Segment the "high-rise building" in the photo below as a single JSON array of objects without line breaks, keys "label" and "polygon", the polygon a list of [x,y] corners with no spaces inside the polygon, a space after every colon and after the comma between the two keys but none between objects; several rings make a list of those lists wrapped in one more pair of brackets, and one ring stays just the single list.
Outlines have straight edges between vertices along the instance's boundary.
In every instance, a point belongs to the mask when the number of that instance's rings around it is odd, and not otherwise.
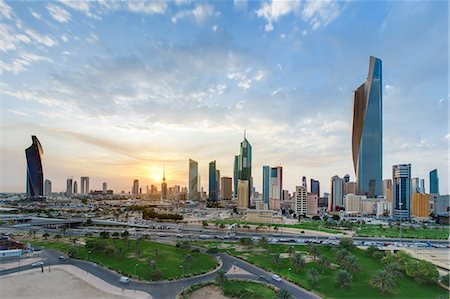
[{"label": "high-rise building", "polygon": [[279,210],[280,208],[281,201],[283,194],[282,195],[283,185],[283,179],[282,181],[283,173],[282,168],[283,167],[280,166],[276,167],[272,167],[270,170],[270,178],[269,183],[270,187],[269,192],[269,209],[275,210]]},{"label": "high-rise building", "polygon": [[289,191],[287,190],[283,190],[282,195],[283,193],[282,197],[282,201],[286,201],[290,200],[290,198]]},{"label": "high-rise building", "polygon": [[395,219],[402,220],[409,220],[411,215],[411,189],[410,185],[411,179],[411,164],[402,164],[398,165],[394,165],[393,168],[393,215]]},{"label": "high-rise building", "polygon": [[298,217],[303,216],[305,216],[307,212],[307,187],[305,186],[296,186],[295,200],[294,205],[295,203],[295,213],[296,213]]},{"label": "high-rise building", "polygon": [[220,193],[221,188],[220,181],[221,176],[220,175],[220,170],[217,170],[216,168],[216,192],[217,200],[220,200],[220,196],[221,192]]},{"label": "high-rise building", "polygon": [[430,195],[416,192],[412,194],[411,199],[411,215],[415,217],[424,218],[428,218],[430,214],[430,207],[429,203]]},{"label": "high-rise building", "polygon": [[238,198],[237,203],[238,201],[238,207],[242,209],[247,209],[249,206],[248,196],[249,182],[246,180],[239,180],[238,185]]},{"label": "high-rise building", "polygon": [[[106,194],[107,192],[107,183],[105,182],[103,182],[102,185],[103,194]],[[147,194],[148,192],[148,185],[147,187]]]},{"label": "high-rise building", "polygon": [[73,184],[73,194],[77,194],[78,192],[78,188],[77,181],[74,181]]},{"label": "high-rise building", "polygon": [[132,194],[139,194],[139,181],[140,180],[136,179],[133,181]]},{"label": "high-rise building", "polygon": [[331,193],[330,198],[328,202],[328,210],[331,211],[340,211],[344,206],[343,197],[344,199],[343,187],[344,189],[344,179],[342,178],[338,178],[340,177],[336,175],[331,178]]},{"label": "high-rise building", "polygon": [[363,209],[362,208],[362,202],[365,200],[367,200],[367,197],[365,195],[361,196],[350,193],[345,196],[344,204],[345,208],[346,211],[350,212],[354,212],[361,213]]},{"label": "high-rise building", "polygon": [[439,183],[438,172],[436,168],[429,173],[430,187],[430,194],[439,194]]},{"label": "high-rise building", "polygon": [[350,176],[351,175],[347,174],[344,176],[344,183],[346,183],[350,182]]},{"label": "high-rise building", "polygon": [[437,195],[433,194],[430,196],[432,196],[434,203],[434,210],[435,214],[440,214],[449,213],[450,209],[450,196],[448,195]]},{"label": "high-rise building", "polygon": [[49,196],[52,192],[52,182],[48,179],[46,179],[44,183],[44,194],[45,196]]},{"label": "high-rise building", "polygon": [[81,177],[80,180],[81,190],[81,194],[89,194],[89,177]]},{"label": "high-rise building", "polygon": [[161,198],[162,200],[166,200],[167,198],[168,192],[166,180],[165,175],[165,166],[163,166],[163,180],[161,184]]},{"label": "high-rise building", "polygon": [[352,149],[354,169],[356,174],[357,190],[358,194],[370,197],[374,197],[382,194],[382,93],[382,60],[371,56],[367,81],[357,88],[353,93],[353,103],[354,107],[353,112]]},{"label": "high-rise building", "polygon": [[262,178],[263,176],[262,187],[262,198],[263,202],[267,204],[269,207],[270,195],[270,166],[263,166],[263,173]]},{"label": "high-rise building", "polygon": [[72,195],[73,187],[73,180],[72,178],[68,178],[66,182],[66,196],[70,196]]},{"label": "high-rise building", "polygon": [[420,186],[420,179],[418,178],[412,178],[411,181],[411,194],[417,193],[421,193]]},{"label": "high-rise building", "polygon": [[232,198],[232,178],[230,177],[222,177],[221,179],[220,198],[223,200],[231,200]]},{"label": "high-rise building", "polygon": [[392,180],[390,179],[386,179],[382,181],[382,192],[383,196],[387,197],[386,196],[386,190],[388,189],[392,189]]},{"label": "high-rise building", "polygon": [[309,193],[307,196],[307,215],[312,215],[310,216],[317,215],[318,213],[318,204],[319,196],[315,193]]},{"label": "high-rise building", "polygon": [[426,194],[425,185],[425,181],[424,179],[420,179],[420,187],[421,193]]},{"label": "high-rise building", "polygon": [[239,172],[239,155],[235,155],[234,159],[233,176],[233,183],[234,187],[233,192],[234,190],[234,195],[237,199],[238,188]]},{"label": "high-rise building", "polygon": [[198,166],[198,162],[191,159],[189,159],[189,199],[192,200],[198,200],[199,198],[199,184]]},{"label": "high-rise building", "polygon": [[245,180],[249,182],[248,195],[248,206],[250,206],[251,195],[253,188],[253,183],[251,170],[252,166],[252,147],[246,138],[246,135],[244,131],[244,139],[240,145],[240,152],[238,164],[238,179]]},{"label": "high-rise building", "polygon": [[25,150],[27,165],[26,186],[27,198],[30,198],[44,195],[44,184],[43,175],[42,160],[43,150],[41,144],[36,136],[32,135],[32,145]]},{"label": "high-rise building", "polygon": [[320,196],[320,183],[319,181],[314,179],[310,179],[310,190],[312,194],[317,194],[319,198]]},{"label": "high-rise building", "polygon": [[345,182],[344,187],[344,195],[349,194],[357,194],[357,189],[356,182]]},{"label": "high-rise building", "polygon": [[307,187],[307,180],[305,176],[303,176],[302,179],[302,185],[303,187]]},{"label": "high-rise building", "polygon": [[217,193],[218,189],[216,175],[217,175],[216,166],[216,162],[215,160],[209,163],[209,201],[213,202],[217,202],[218,200],[218,195]]}]

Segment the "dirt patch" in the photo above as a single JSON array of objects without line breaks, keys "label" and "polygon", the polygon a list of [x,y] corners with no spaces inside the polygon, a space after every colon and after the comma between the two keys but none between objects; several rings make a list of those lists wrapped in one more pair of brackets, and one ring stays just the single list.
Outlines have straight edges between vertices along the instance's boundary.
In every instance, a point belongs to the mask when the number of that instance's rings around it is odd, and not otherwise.
[{"label": "dirt patch", "polygon": [[224,296],[220,287],[216,286],[209,286],[202,288],[195,291],[191,294],[189,298],[192,299],[206,299],[204,298],[213,299],[229,299],[229,297]]},{"label": "dirt patch", "polygon": [[252,275],[252,274],[245,270],[241,268],[236,266],[232,266],[228,271],[226,274],[230,274],[231,275],[235,274],[244,275]]}]

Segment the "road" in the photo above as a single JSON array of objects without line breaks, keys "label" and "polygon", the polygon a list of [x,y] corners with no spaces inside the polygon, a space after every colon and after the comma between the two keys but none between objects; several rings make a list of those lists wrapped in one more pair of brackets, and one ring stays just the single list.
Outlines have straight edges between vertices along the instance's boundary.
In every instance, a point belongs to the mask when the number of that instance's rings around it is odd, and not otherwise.
[{"label": "road", "polygon": [[[62,253],[54,250],[46,249],[42,249],[42,256],[44,256],[45,267],[60,264],[69,264],[77,267],[92,274],[116,287],[142,291],[149,293],[155,299],[173,299],[184,289],[190,286],[201,282],[210,281],[214,281],[218,270],[222,270],[226,272],[234,265],[243,269],[252,274],[250,275],[227,275],[231,278],[258,280],[260,276],[264,276],[267,282],[278,288],[287,289],[295,298],[304,299],[317,299],[319,297],[291,283],[285,281],[277,282],[271,278],[272,274],[244,261],[223,253],[216,254],[216,257],[222,261],[222,266],[216,271],[202,276],[185,279],[177,281],[151,282],[130,281],[129,285],[118,282],[121,275],[91,262],[68,258],[65,262],[58,258]],[[0,271],[0,276],[31,269],[30,265]]]}]

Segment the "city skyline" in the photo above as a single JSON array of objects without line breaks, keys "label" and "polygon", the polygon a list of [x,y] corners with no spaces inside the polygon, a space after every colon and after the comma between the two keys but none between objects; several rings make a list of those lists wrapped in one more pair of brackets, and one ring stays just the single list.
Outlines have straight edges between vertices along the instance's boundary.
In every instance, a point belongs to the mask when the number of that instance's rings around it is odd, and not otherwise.
[{"label": "city skyline", "polygon": [[[148,6],[137,7],[129,3],[98,9],[101,4],[90,2],[84,8],[58,3],[1,2],[1,27],[6,41],[2,45],[1,86],[3,119],[0,192],[25,192],[26,164],[23,153],[31,135],[37,135],[44,148],[43,164],[44,178],[52,180],[52,192],[64,191],[67,177],[89,176],[92,189],[100,189],[104,181],[116,191],[129,190],[133,179],[137,178],[143,186],[153,184],[160,185],[162,169],[166,164],[167,184],[187,186],[189,157],[198,161],[202,186],[207,191],[209,162],[215,160],[222,176],[233,176],[233,161],[245,128],[253,148],[252,175],[256,190],[261,191],[262,165],[279,165],[283,167],[283,186],[292,192],[304,176],[321,181],[321,193],[330,191],[330,177],[349,173],[354,181],[351,151],[352,92],[367,70],[367,57],[373,55],[383,60],[383,140],[390,140],[383,147],[383,179],[390,179],[393,164],[412,163],[411,177],[425,178],[425,185],[429,186],[428,173],[435,168],[439,170],[440,193],[448,194],[448,127],[442,124],[448,122],[447,71],[447,41],[438,36],[448,36],[446,18],[436,17],[445,14],[444,3],[379,2],[375,3],[337,2],[311,7],[309,3],[289,2],[282,9],[271,2],[250,2],[241,7],[228,3],[192,3],[179,6],[173,3],[159,3],[160,9]],[[349,27],[364,17],[369,23],[357,29]],[[66,14],[57,15],[52,7],[60,7]],[[127,42],[118,43],[112,36],[112,32]],[[129,37],[121,27],[136,30]],[[360,41],[356,46],[347,35]]]}]

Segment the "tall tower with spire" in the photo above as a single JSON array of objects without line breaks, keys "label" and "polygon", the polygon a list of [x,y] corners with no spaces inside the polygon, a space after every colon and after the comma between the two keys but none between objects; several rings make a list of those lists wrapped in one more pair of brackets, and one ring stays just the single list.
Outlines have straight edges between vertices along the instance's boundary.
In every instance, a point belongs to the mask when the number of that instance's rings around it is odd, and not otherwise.
[{"label": "tall tower with spire", "polygon": [[165,175],[165,164],[163,167],[163,180],[161,186],[161,199],[163,200],[167,199],[167,185]]},{"label": "tall tower with spire", "polygon": [[247,199],[248,205],[246,206],[250,206],[251,195],[253,188],[253,181],[251,172],[252,162],[252,146],[246,138],[246,130],[244,130],[244,139],[240,145],[240,154],[238,157],[238,170],[237,174],[238,176],[238,180],[243,181],[247,181],[248,189]]}]

